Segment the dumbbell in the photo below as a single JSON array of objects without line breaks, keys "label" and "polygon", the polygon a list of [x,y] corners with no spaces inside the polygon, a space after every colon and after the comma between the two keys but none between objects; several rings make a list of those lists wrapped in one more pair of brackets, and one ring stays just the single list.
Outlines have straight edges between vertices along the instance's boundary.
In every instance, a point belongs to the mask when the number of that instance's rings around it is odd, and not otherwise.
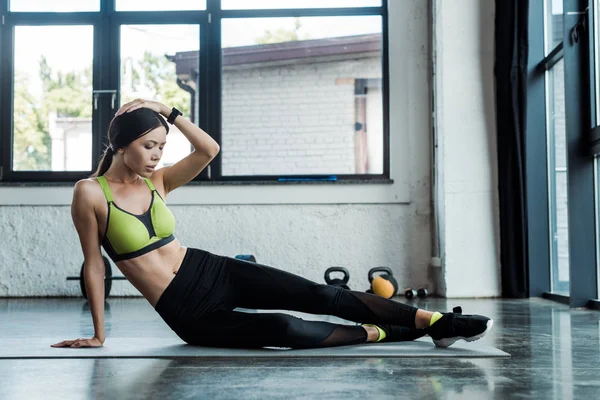
[{"label": "dumbbell", "polygon": [[[388,299],[389,299],[396,295],[398,291],[398,284],[396,280],[393,276],[392,272],[389,268],[385,267],[375,267],[370,270],[368,274],[368,279],[370,283],[371,287],[367,291],[367,293],[372,293]],[[373,275],[378,272],[385,272],[381,275],[375,276]]]},{"label": "dumbbell", "polygon": [[[347,290],[350,290],[349,286],[347,285],[350,277],[348,270],[346,268],[338,266],[334,266],[329,268],[325,271],[324,278],[328,285],[337,286],[341,287]],[[331,275],[332,272],[339,272],[343,273],[343,277],[341,279],[337,278],[332,278]]]},{"label": "dumbbell", "polygon": [[256,263],[256,259],[254,255],[250,254],[239,254],[235,256],[236,259],[245,260],[243,261],[248,261]]},{"label": "dumbbell", "polygon": [[428,290],[425,288],[420,288],[417,290],[410,288],[409,288],[405,290],[405,297],[408,299],[412,299],[416,297],[423,298],[427,297],[429,294]]},{"label": "dumbbell", "polygon": [[[125,276],[112,276],[112,269],[109,260],[103,256],[103,260],[105,268],[105,276],[104,280],[105,284],[105,291],[104,298],[106,299],[109,297],[112,286],[112,280],[126,280]],[[68,276],[66,280],[79,280],[80,284],[80,288],[82,296],[86,299],[88,299],[85,285],[84,272],[84,263],[82,263],[79,276]]]}]

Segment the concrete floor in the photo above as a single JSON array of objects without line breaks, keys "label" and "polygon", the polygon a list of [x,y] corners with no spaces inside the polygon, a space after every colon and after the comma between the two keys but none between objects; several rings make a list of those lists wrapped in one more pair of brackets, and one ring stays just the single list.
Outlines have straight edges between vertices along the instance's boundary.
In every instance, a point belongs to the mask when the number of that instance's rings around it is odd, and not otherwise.
[{"label": "concrete floor", "polygon": [[[567,306],[542,299],[520,300],[459,300],[432,299],[411,303],[422,308],[443,311],[462,304],[464,313],[475,313],[487,315],[495,319],[494,330],[479,342],[507,351],[513,357],[502,359],[443,359],[372,358],[366,359],[242,359],[220,360],[137,359],[64,359],[42,360],[0,360],[0,399],[235,399],[239,398],[250,399],[409,399],[585,399],[600,398],[600,312],[587,310],[569,310]],[[22,338],[23,347],[32,338],[54,338],[58,341],[92,335],[93,329],[87,303],[84,299],[0,299],[0,339]],[[170,337],[174,335],[143,298],[109,298],[106,313],[107,345],[111,337]]]}]

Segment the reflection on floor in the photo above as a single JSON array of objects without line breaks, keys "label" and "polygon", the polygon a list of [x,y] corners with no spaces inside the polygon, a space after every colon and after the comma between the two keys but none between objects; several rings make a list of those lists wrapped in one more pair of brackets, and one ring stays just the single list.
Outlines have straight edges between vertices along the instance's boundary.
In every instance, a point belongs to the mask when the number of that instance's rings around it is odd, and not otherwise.
[{"label": "reflection on floor", "polygon": [[[600,312],[585,310],[571,310],[565,305],[541,299],[522,300],[461,300],[430,299],[410,304],[430,310],[448,310],[462,304],[464,312],[487,315],[495,319],[494,330],[480,342],[508,352],[513,357],[502,359],[416,359],[412,358],[328,359],[231,359],[227,360],[117,359],[0,360],[0,399],[71,399],[104,398],[109,399],[190,398],[230,399],[311,398],[442,399],[505,399],[510,398],[559,399],[600,398]],[[52,337],[57,341],[92,335],[93,329],[87,303],[82,299],[0,299],[0,339],[21,338],[24,347],[31,338]],[[170,338],[174,335],[145,300],[138,298],[109,298],[106,308],[107,342],[112,337],[132,338],[141,337]]]}]

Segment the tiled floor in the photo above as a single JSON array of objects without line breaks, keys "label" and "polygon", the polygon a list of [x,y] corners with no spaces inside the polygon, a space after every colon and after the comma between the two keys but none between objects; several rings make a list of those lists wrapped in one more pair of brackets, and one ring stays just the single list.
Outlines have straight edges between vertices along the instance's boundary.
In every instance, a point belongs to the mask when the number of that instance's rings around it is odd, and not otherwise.
[{"label": "tiled floor", "polygon": [[[600,312],[585,310],[569,310],[567,306],[542,299],[520,300],[459,300],[432,299],[427,301],[412,303],[422,308],[446,311],[456,305],[462,305],[464,313],[475,313],[487,315],[495,319],[494,329],[481,342],[501,349],[511,354],[512,358],[498,359],[437,358],[433,359],[388,358],[352,359],[248,359],[214,360],[142,359],[63,359],[41,360],[0,360],[0,399],[239,399],[300,399],[489,399],[600,399]],[[27,346],[28,340],[38,338],[70,339],[93,334],[88,305],[83,299],[0,299],[0,339],[22,338],[22,345]],[[111,337],[170,337],[174,335],[144,299],[109,298],[106,312],[107,345]]]}]

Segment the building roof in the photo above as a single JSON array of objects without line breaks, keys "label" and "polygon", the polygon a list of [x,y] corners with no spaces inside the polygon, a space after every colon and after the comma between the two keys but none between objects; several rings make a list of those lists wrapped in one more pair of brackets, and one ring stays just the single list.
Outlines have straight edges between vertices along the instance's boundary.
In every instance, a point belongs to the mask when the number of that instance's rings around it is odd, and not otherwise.
[{"label": "building roof", "polygon": [[[354,56],[362,54],[380,52],[382,48],[382,34],[370,34],[368,35],[361,35],[311,40],[302,40],[271,44],[263,44],[247,46],[224,48],[222,63],[223,67],[276,62],[297,61],[301,59],[320,57],[343,56]],[[181,76],[189,76],[192,71],[197,70],[199,56],[198,51],[188,51],[184,52],[178,52],[171,56],[166,57],[176,64],[176,75]]]}]

